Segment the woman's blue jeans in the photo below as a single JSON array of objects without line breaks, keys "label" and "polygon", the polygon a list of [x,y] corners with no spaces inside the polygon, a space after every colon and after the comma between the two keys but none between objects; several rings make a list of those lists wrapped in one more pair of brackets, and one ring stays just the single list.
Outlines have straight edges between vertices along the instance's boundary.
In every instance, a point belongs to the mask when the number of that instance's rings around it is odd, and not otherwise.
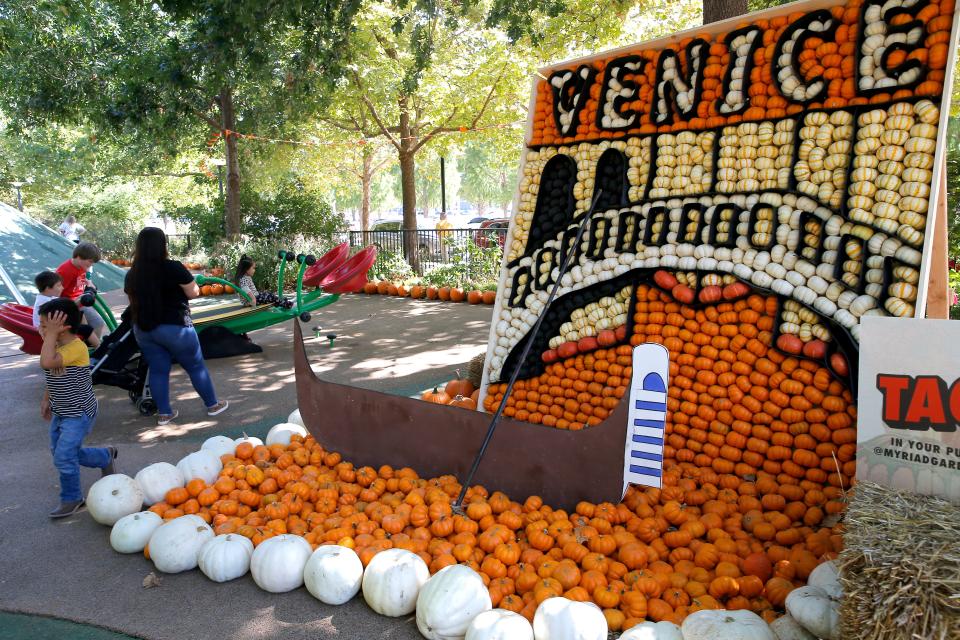
[{"label": "woman's blue jeans", "polygon": [[143,331],[135,327],[134,332],[140,348],[149,365],[149,385],[160,414],[167,415],[172,414],[169,395],[169,375],[173,361],[178,362],[188,374],[195,389],[202,399],[206,407],[212,407],[218,403],[213,384],[205,364],[197,334],[192,326],[163,324],[150,331]]}]

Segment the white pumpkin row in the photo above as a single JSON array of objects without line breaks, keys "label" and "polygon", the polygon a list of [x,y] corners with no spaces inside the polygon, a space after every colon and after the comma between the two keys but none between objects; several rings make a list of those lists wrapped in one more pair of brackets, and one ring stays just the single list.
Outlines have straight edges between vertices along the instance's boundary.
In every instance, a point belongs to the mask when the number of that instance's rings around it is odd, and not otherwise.
[{"label": "white pumpkin row", "polygon": [[564,342],[576,341],[583,337],[596,336],[601,330],[612,329],[625,325],[627,321],[627,314],[630,313],[629,302],[631,297],[632,287],[628,286],[615,293],[614,296],[606,296],[595,302],[588,304],[584,307],[571,312],[569,321],[561,325],[558,335],[551,338],[549,342],[549,348],[556,348]]}]

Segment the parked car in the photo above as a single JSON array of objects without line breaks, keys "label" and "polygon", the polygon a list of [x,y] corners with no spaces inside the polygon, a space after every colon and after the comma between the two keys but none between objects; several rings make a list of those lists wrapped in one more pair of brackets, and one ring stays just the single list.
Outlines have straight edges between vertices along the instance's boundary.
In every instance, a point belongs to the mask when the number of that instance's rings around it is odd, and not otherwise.
[{"label": "parked car", "polygon": [[[384,219],[375,221],[371,226],[372,242],[376,246],[378,251],[386,250],[396,253],[402,253],[403,241],[401,231],[403,224],[402,219]],[[434,229],[417,229],[419,255],[421,259],[428,259],[440,254],[440,246],[438,236]]]},{"label": "parked car", "polygon": [[510,221],[508,218],[486,219],[474,233],[474,241],[476,245],[482,248],[487,248],[493,246],[494,240],[502,248],[504,248],[506,236]]},{"label": "parked car", "polygon": [[464,228],[475,229],[480,228],[481,224],[491,219],[490,218],[481,216],[477,216],[469,219]]}]

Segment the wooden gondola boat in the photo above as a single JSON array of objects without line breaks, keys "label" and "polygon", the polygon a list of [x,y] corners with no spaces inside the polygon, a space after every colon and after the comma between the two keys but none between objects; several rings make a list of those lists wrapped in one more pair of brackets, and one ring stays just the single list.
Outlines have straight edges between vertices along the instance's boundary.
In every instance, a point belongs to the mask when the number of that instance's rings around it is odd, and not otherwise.
[{"label": "wooden gondola boat", "polygon": [[[424,477],[448,474],[464,479],[489,427],[491,415],[319,380],[313,372],[306,353],[300,323],[295,323],[294,356],[298,403],[305,426],[322,446],[338,453],[356,465],[411,467]],[[628,403],[621,401],[602,424],[580,431],[568,431],[502,418],[473,482],[508,494],[517,501],[536,494],[555,507],[572,509],[578,501],[617,502],[621,498]]]}]

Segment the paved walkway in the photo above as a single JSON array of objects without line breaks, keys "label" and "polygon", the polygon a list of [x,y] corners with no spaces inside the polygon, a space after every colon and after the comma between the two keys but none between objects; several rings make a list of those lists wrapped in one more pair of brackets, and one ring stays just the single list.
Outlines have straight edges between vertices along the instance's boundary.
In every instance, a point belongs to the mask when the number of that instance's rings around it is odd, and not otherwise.
[{"label": "paved walkway", "polygon": [[[20,341],[0,330],[0,545],[0,611],[36,614],[83,622],[147,639],[220,638],[251,639],[262,638],[365,638],[399,640],[420,638],[413,619],[389,619],[373,613],[359,597],[340,607],[325,606],[302,589],[278,596],[259,590],[249,576],[220,586],[208,580],[198,571],[162,576],[161,585],[145,590],[141,583],[154,567],[140,555],[120,556],[109,547],[109,528],[94,523],[87,513],[54,523],[45,515],[56,504],[57,480],[49,454],[47,428],[38,411],[43,382],[36,359],[16,350]],[[313,326],[339,336],[331,348],[324,337],[307,340],[308,353],[320,378],[407,396],[450,378],[454,370],[485,349],[492,307],[349,295],[320,312],[303,328],[312,335]],[[90,443],[120,447],[119,470],[132,476],[145,465],[162,460],[175,463],[213,434],[264,436],[272,425],[283,420],[296,404],[291,350],[292,324],[283,324],[251,334],[265,353],[208,362],[219,394],[232,402],[228,413],[209,419],[182,370],[172,377],[173,399],[182,416],[176,423],[160,428],[153,420],[139,416],[124,392],[114,388],[96,387],[101,409]],[[83,470],[84,490],[100,476],[96,470]]]}]

